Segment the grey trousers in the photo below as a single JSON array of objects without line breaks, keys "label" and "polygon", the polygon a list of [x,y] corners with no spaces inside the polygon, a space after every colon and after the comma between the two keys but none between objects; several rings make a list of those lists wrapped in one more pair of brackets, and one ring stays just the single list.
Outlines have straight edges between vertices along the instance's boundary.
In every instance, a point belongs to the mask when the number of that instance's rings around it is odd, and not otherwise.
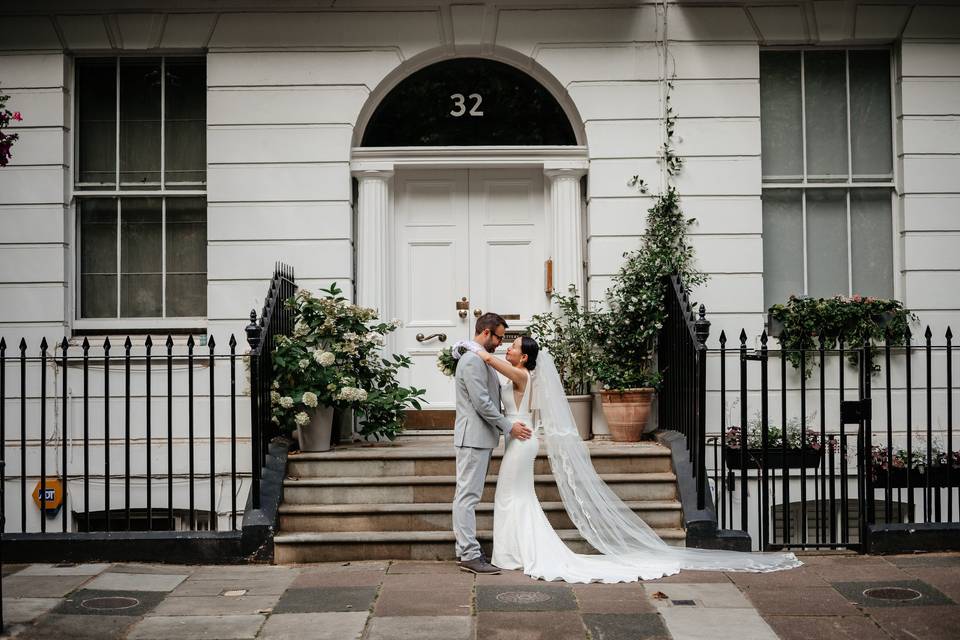
[{"label": "grey trousers", "polygon": [[456,489],[452,507],[453,528],[456,540],[456,553],[458,558],[463,561],[473,560],[482,554],[481,547],[477,539],[475,510],[481,498],[493,449],[486,449],[467,447],[456,447]]}]

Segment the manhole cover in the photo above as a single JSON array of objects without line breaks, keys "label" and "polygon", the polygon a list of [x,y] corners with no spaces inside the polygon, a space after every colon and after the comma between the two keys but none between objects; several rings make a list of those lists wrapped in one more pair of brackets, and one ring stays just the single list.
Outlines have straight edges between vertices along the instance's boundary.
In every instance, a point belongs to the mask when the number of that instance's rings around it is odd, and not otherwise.
[{"label": "manhole cover", "polygon": [[516,592],[507,592],[501,593],[496,596],[497,600],[509,604],[529,604],[547,602],[553,598],[547,593],[532,591],[518,591]]},{"label": "manhole cover", "polygon": [[863,591],[863,595],[871,598],[894,601],[909,601],[918,599],[922,597],[921,593],[913,589],[901,587],[878,587],[868,589]]},{"label": "manhole cover", "polygon": [[101,597],[86,599],[81,602],[81,606],[86,609],[95,610],[122,610],[132,608],[140,604],[139,600],[132,597],[115,596],[113,597]]}]

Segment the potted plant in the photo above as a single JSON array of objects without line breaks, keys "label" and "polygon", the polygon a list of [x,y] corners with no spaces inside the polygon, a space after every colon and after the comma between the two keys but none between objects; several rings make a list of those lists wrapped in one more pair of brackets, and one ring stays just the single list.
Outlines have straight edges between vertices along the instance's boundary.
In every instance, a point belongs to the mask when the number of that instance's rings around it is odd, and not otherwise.
[{"label": "potted plant", "polygon": [[926,486],[929,481],[931,487],[960,487],[960,450],[949,452],[942,450],[938,445],[932,445],[930,463],[928,467],[925,446],[912,450],[909,457],[905,448],[898,448],[888,456],[886,446],[873,446],[871,453],[871,471],[875,488],[885,488],[888,484],[894,488],[906,488],[908,484],[912,488],[921,488]]},{"label": "potted plant", "polygon": [[424,390],[402,387],[397,382],[397,370],[409,367],[410,359],[397,355],[386,359],[381,352],[387,334],[396,329],[396,322],[377,322],[376,311],[348,303],[335,283],[318,298],[303,288],[283,304],[294,310],[294,327],[291,336],[276,336],[272,357],[274,372],[272,399],[272,418],[275,423],[296,434],[302,451],[325,451],[330,449],[334,409],[352,409],[361,420],[359,433],[365,437],[394,439],[403,429],[403,412],[408,406],[419,409]]},{"label": "potted plant", "polygon": [[[837,296],[826,298],[799,297],[791,295],[786,304],[772,305],[768,311],[768,335],[777,336],[786,357],[796,370],[805,365],[804,376],[808,378],[816,361],[811,352],[819,349],[821,337],[826,348],[830,348],[842,337],[846,346],[850,349],[848,356],[850,363],[856,366],[859,355],[858,349],[868,341],[872,343],[885,341],[891,344],[903,344],[908,338],[910,324],[917,319],[900,301],[855,295],[849,297]],[[870,363],[872,372],[880,368]],[[804,359],[801,355],[801,350],[808,350]]]},{"label": "potted plant", "polygon": [[[811,469],[819,467],[823,454],[824,447],[818,432],[802,425],[799,418],[790,418],[786,424],[787,451],[784,451],[784,430],[780,425],[768,424],[767,431],[767,442],[766,467],[771,469],[794,468],[806,468]],[[763,447],[763,428],[760,414],[756,413],[748,423],[745,448],[743,429],[739,426],[731,426],[724,435],[724,458],[727,467],[731,469],[753,469],[762,468],[764,462]],[[808,417],[807,423],[813,421]]]},{"label": "potted plant", "polygon": [[573,416],[582,440],[590,439],[592,435],[592,398],[590,394],[591,368],[590,311],[583,306],[575,287],[571,285],[568,296],[555,293],[552,298],[557,310],[533,316],[529,328],[530,335],[538,341],[539,345],[549,351],[558,370]]}]

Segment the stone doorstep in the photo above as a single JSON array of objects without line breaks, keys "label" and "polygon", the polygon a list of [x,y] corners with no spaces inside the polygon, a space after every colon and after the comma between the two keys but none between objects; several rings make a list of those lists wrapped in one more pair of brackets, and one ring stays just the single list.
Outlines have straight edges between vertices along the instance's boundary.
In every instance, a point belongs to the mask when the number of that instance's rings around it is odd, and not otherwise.
[{"label": "stone doorstep", "polygon": [[[425,459],[455,459],[455,449],[450,442],[434,445],[420,444],[405,447],[401,444],[391,447],[376,447],[348,446],[325,452],[292,453],[288,459],[292,462],[342,461],[346,460]],[[671,457],[670,449],[655,443],[622,443],[585,441],[592,457]],[[493,450],[492,457],[495,459],[504,457],[504,448],[500,446]],[[547,448],[541,445],[538,457],[547,458]]]},{"label": "stone doorstep", "polygon": [[[412,530],[450,530],[452,526],[452,504],[448,502],[436,503],[337,504],[331,505],[303,504],[284,504],[280,508],[281,531],[367,531]],[[626,505],[639,515],[652,527],[669,528],[678,528],[682,526],[682,507],[678,501],[641,500],[637,501],[625,501]],[[542,507],[554,528],[568,529],[573,527],[562,502],[541,502]],[[477,506],[478,528],[491,528],[494,504],[487,502]]]}]

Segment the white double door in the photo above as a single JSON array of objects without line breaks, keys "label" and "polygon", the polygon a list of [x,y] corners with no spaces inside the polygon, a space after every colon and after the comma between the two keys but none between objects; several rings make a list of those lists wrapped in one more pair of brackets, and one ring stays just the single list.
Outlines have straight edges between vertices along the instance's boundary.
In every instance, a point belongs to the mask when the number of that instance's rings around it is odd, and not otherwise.
[{"label": "white double door", "polygon": [[477,169],[398,171],[395,175],[395,202],[398,249],[394,279],[397,309],[404,326],[398,332],[396,348],[412,357],[413,366],[403,374],[403,383],[425,388],[430,410],[454,407],[453,382],[438,370],[436,363],[439,350],[461,339],[472,337],[476,316],[491,311],[503,315],[512,330],[526,328],[532,315],[548,310],[549,299],[545,292],[545,265],[550,245],[545,203],[543,170],[525,169]]}]

